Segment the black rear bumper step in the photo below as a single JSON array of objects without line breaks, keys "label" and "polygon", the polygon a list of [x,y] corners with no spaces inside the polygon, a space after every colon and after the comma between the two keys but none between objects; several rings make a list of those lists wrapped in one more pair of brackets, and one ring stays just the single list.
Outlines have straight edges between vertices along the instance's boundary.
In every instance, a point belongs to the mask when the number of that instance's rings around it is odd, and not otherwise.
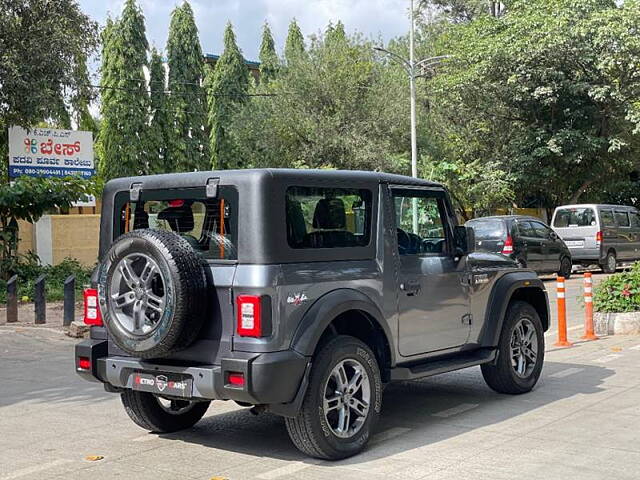
[{"label": "black rear bumper step", "polygon": [[410,380],[427,377],[483,364],[493,362],[497,355],[497,349],[479,349],[468,353],[460,354],[454,357],[443,359],[430,360],[410,367],[400,367],[394,368],[391,372],[391,381],[397,381]]}]

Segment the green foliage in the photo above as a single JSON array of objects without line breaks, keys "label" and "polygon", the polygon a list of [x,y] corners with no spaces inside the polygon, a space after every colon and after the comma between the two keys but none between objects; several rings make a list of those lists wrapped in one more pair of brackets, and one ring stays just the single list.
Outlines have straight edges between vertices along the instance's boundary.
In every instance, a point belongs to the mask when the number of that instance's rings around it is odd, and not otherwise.
[{"label": "green foliage", "polygon": [[609,313],[619,313],[636,311],[640,311],[640,262],[636,262],[633,266],[630,271],[614,274],[605,279],[595,288],[593,301],[595,311]]},{"label": "green foliage", "polygon": [[17,256],[18,228],[18,220],[24,220],[30,222],[35,222],[48,211],[57,208],[70,208],[73,202],[86,199],[87,195],[95,193],[95,184],[77,177],[57,178],[39,178],[20,176],[11,184],[0,184],[0,277],[8,278],[15,269],[19,260]]},{"label": "green foliage", "polygon": [[206,170],[209,166],[209,148],[206,129],[207,109],[205,91],[202,85],[204,74],[203,55],[191,6],[185,1],[182,5],[175,8],[172,14],[167,45],[168,65],[168,87],[171,93],[169,100],[170,135],[168,145],[168,162],[166,162],[165,171],[183,171]]},{"label": "green foliage", "polygon": [[235,168],[245,166],[238,153],[239,146],[231,131],[230,126],[238,110],[246,101],[246,96],[249,86],[249,73],[241,52],[237,45],[232,25],[228,22],[224,35],[224,50],[217,63],[215,69],[208,72],[207,87],[209,106],[208,122],[210,130],[211,158],[212,168],[216,169]]},{"label": "green foliage", "polygon": [[280,62],[275,49],[275,44],[271,30],[267,22],[264,23],[262,38],[259,55],[260,65],[260,82],[264,85],[272,81],[276,76],[280,68]]},{"label": "green foliage", "polygon": [[[18,276],[18,299],[27,298],[30,302],[34,297],[34,290],[35,280],[42,274],[46,275],[45,288],[47,301],[61,301],[64,297],[64,282],[69,275],[74,275],[76,280],[76,300],[81,299],[84,286],[89,284],[92,269],[83,267],[76,259],[66,258],[56,266],[42,266],[36,254],[30,253],[19,258],[14,271]],[[0,304],[6,303],[6,279],[0,278]]]},{"label": "green foliage", "polygon": [[399,171],[408,173],[406,152],[409,145],[409,121],[406,77],[379,62],[371,42],[358,36],[347,37],[341,24],[329,27],[326,35],[314,39],[304,57],[288,64],[278,77],[266,87],[261,86],[259,90],[272,96],[251,97],[234,119],[232,129],[238,148],[238,156],[254,167],[335,168]]},{"label": "green foliage", "polygon": [[637,2],[627,2],[619,8],[609,0],[535,0],[510,2],[508,13],[499,18],[483,16],[469,23],[449,27],[439,41],[441,51],[454,56],[455,60],[446,63],[429,84],[434,116],[439,120],[438,136],[448,157],[462,167],[486,162],[494,164],[518,185],[515,200],[521,204],[534,195],[546,206],[576,202],[588,187],[602,188],[603,183],[627,176],[637,160],[638,138],[634,137],[633,102],[627,101],[638,97],[640,55],[637,32],[640,27],[640,13]]},{"label": "green foliage", "polygon": [[284,56],[288,66],[300,59],[304,59],[305,53],[305,47],[304,38],[296,20],[294,18],[290,23],[284,49]]},{"label": "green foliage", "polygon": [[169,117],[167,97],[165,92],[166,86],[166,74],[161,55],[154,47],[151,52],[149,90],[150,88],[150,108],[151,120],[149,130],[149,134],[150,150],[152,158],[149,167],[149,173],[160,173],[171,172],[173,169],[169,161],[167,149],[168,149],[170,132]]},{"label": "green foliage", "polygon": [[121,18],[108,22],[102,36],[103,42],[101,76],[101,111],[102,117],[99,140],[97,147],[99,155],[99,172],[105,180],[117,177],[147,173],[152,158],[150,152],[148,129],[149,98],[144,71],[147,64],[147,55],[148,45],[145,32],[144,16],[134,0],[126,0]]},{"label": "green foliage", "polygon": [[60,0],[53,2],[46,0],[0,0],[0,107],[0,118],[5,126],[14,125],[29,126],[58,114],[55,110],[62,104],[66,94],[73,95],[83,88],[86,81],[84,67],[85,59],[95,50],[97,39],[97,24],[83,13],[75,0]]}]

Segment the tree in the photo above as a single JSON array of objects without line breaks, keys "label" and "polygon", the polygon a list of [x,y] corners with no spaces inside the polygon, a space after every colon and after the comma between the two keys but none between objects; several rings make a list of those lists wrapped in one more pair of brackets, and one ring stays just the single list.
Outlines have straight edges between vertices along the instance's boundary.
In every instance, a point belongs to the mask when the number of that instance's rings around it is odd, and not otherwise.
[{"label": "tree", "polygon": [[6,181],[7,175],[8,138],[7,131],[9,126],[16,125],[28,128],[52,117],[58,117],[74,92],[82,88],[86,81],[78,68],[95,50],[97,43],[97,24],[82,12],[75,0],[61,0],[54,2],[43,0],[0,0],[0,159],[0,182]]},{"label": "tree", "polygon": [[207,116],[206,95],[202,84],[204,75],[203,55],[191,6],[185,1],[182,5],[175,8],[172,14],[167,45],[168,65],[168,87],[170,91],[169,106],[171,121],[166,168],[179,171],[190,171],[207,169],[209,165],[209,149],[206,128]]},{"label": "tree", "polygon": [[170,132],[169,117],[169,113],[166,89],[166,73],[162,58],[159,52],[154,47],[151,52],[150,69],[150,79],[149,83],[150,91],[150,109],[151,119],[149,131],[150,152],[153,159],[149,167],[150,173],[164,173],[171,172],[173,169],[168,160],[168,149]]},{"label": "tree", "polygon": [[265,92],[271,95],[252,97],[235,118],[232,126],[240,157],[253,167],[337,168],[396,171],[408,173],[409,121],[406,81],[406,75],[378,61],[372,43],[357,36],[349,37],[340,33],[341,29],[336,25],[329,28],[326,35],[314,39],[305,56],[290,62],[275,82],[271,82]]},{"label": "tree", "polygon": [[144,16],[134,0],[126,0],[121,17],[114,22],[108,22],[103,35],[103,41],[101,77],[101,110],[102,118],[98,148],[100,157],[99,172],[105,180],[116,177],[140,174],[147,172],[151,160],[148,142],[148,125],[149,99],[144,69],[147,65],[147,55],[148,45],[145,32]]},{"label": "tree", "polygon": [[638,139],[634,134],[633,100],[638,98],[638,77],[640,61],[637,32],[640,27],[640,11],[637,2],[627,2],[619,8],[610,0],[535,0],[510,2],[508,14],[498,18],[485,16],[467,24],[454,26],[441,38],[440,49],[455,57],[455,61],[447,62],[429,84],[433,106],[440,121],[439,133],[449,159],[458,165],[497,164],[514,182],[517,203],[536,196],[541,206],[552,207],[560,203],[576,203],[586,190],[628,175],[637,160]]},{"label": "tree", "polygon": [[305,47],[304,38],[296,20],[294,18],[290,23],[284,49],[284,56],[287,63],[289,65],[293,63],[298,59],[304,57],[305,51]]},{"label": "tree", "polygon": [[483,15],[489,15],[496,17],[504,14],[506,10],[505,2],[486,0],[431,0],[430,3],[443,13],[447,18],[456,23],[472,21]]},{"label": "tree", "polygon": [[249,73],[240,49],[238,48],[231,23],[227,23],[224,35],[224,50],[217,63],[215,69],[209,71],[208,89],[209,111],[208,121],[210,129],[211,161],[213,169],[241,167],[243,164],[238,155],[238,146],[230,128],[233,118],[240,107],[245,103],[249,85]]},{"label": "tree", "polygon": [[96,192],[95,184],[79,177],[57,178],[39,178],[20,176],[11,184],[0,184],[0,279],[8,279],[13,273],[18,264],[19,258],[17,254],[18,238],[18,221],[23,220],[34,223],[48,211],[55,208],[70,208],[73,202],[86,199],[86,196]]},{"label": "tree", "polygon": [[271,30],[268,23],[266,21],[263,27],[262,39],[259,54],[260,66],[260,83],[267,84],[275,78],[280,67],[280,62],[275,49],[275,44]]}]

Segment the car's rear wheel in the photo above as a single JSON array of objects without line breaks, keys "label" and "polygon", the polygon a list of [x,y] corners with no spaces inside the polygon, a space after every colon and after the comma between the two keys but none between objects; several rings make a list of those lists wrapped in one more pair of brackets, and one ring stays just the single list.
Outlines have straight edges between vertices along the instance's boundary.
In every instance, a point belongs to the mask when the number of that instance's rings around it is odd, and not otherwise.
[{"label": "car's rear wheel", "polygon": [[351,456],[361,451],[368,441],[381,409],[382,385],[379,369],[375,356],[368,346],[359,340],[349,336],[338,336],[329,341],[321,348],[313,362],[308,389],[299,414],[294,418],[286,418],[285,421],[290,438],[297,448],[307,455],[319,458],[335,460]]},{"label": "car's rear wheel", "polygon": [[201,419],[208,409],[210,402],[206,401],[199,402],[186,400],[163,398],[150,393],[131,390],[126,390],[121,395],[122,402],[128,415],[138,426],[151,432],[160,433],[169,433],[192,427]]},{"label": "car's rear wheel", "polygon": [[514,301],[509,305],[498,345],[498,356],[494,364],[483,364],[481,368],[483,376],[488,386],[499,393],[518,394],[529,392],[538,381],[542,369],[544,358],[544,334],[542,324],[538,314],[534,307],[528,303],[520,301]]},{"label": "car's rear wheel", "polygon": [[570,258],[568,257],[563,257],[561,260],[560,264],[560,268],[557,275],[566,279],[569,279],[572,273],[572,262]]},{"label": "car's rear wheel", "polygon": [[604,273],[615,273],[617,266],[617,259],[616,255],[614,251],[609,251],[604,261],[601,265],[601,268]]}]

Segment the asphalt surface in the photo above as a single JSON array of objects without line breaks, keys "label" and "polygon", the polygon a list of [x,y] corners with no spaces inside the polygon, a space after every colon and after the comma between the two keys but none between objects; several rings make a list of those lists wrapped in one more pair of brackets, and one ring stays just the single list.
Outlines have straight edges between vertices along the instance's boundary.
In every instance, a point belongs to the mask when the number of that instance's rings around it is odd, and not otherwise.
[{"label": "asphalt surface", "polygon": [[[568,349],[554,349],[555,319],[547,337],[547,357],[541,380],[533,392],[520,396],[498,395],[487,388],[477,367],[424,380],[391,385],[385,390],[382,416],[374,438],[364,453],[341,462],[323,462],[306,458],[291,445],[282,419],[271,415],[256,416],[230,402],[214,402],[203,420],[190,430],[174,434],[157,436],[139,429],[127,418],[117,395],[105,393],[100,385],[83,381],[74,374],[72,352],[75,341],[52,329],[0,325],[0,479],[213,479],[325,479],[493,479],[640,479],[640,337],[608,337],[595,342],[581,343],[582,308],[578,299],[582,280],[576,277],[567,283],[569,336],[576,346]],[[553,300],[555,280],[545,281]],[[87,456],[100,456],[100,460],[90,461]]]}]

